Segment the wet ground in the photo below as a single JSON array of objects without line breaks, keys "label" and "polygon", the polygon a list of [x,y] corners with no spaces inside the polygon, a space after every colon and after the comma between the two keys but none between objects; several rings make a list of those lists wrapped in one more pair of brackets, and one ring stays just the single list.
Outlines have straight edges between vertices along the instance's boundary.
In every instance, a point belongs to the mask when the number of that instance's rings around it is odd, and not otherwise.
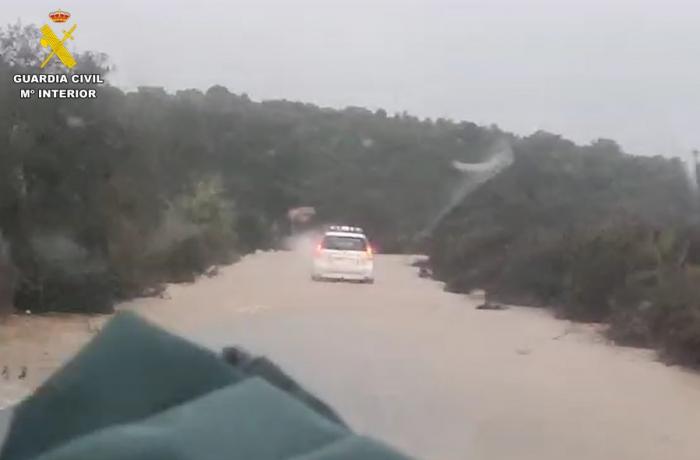
[{"label": "wet ground", "polygon": [[[616,347],[606,342],[593,326],[577,325],[552,318],[545,310],[514,307],[498,311],[474,309],[480,300],[444,292],[439,283],[417,277],[406,256],[378,256],[375,285],[310,281],[307,257],[294,251],[251,255],[213,278],[204,278],[195,284],[172,286],[167,299],[141,299],[123,306],[215,350],[226,345],[242,345],[256,353],[268,355],[302,383],[333,406],[358,431],[377,437],[417,457],[444,460],[485,459],[635,459],[696,459],[700,450],[700,376],[658,363],[650,351]],[[65,356],[91,336],[93,327],[72,317],[62,328],[67,331],[44,343],[53,350],[35,376],[37,382],[64,356],[58,348],[65,344]],[[24,358],[30,362],[38,351],[34,347]]]}]

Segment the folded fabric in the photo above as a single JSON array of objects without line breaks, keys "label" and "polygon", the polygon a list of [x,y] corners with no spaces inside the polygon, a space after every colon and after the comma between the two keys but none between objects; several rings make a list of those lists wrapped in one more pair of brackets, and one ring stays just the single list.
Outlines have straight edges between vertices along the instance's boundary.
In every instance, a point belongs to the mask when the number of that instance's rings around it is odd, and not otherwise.
[{"label": "folded fabric", "polygon": [[16,408],[0,460],[188,460],[231,459],[254,460],[338,460],[343,459],[398,460],[406,457],[375,441],[353,434],[328,407],[306,392],[273,365],[274,372],[251,365],[231,366],[211,352],[153,326],[133,314],[123,313],[112,320],[93,341],[31,396]]},{"label": "folded fabric", "polygon": [[302,402],[320,415],[344,427],[348,427],[345,423],[335,411],[325,403],[307,391],[300,385],[285,373],[275,364],[265,357],[253,356],[241,348],[233,347],[227,347],[222,350],[222,357],[228,363],[249,376],[256,376],[264,378],[267,382],[284,391]]}]

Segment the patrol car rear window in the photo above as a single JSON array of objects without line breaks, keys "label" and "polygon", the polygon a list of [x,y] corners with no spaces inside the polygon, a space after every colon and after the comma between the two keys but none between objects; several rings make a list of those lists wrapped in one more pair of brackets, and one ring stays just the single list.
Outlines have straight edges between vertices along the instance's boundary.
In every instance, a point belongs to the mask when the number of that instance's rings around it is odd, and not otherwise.
[{"label": "patrol car rear window", "polygon": [[324,237],[323,244],[324,249],[339,250],[366,251],[366,240],[358,237],[340,236],[332,236],[328,235]]}]

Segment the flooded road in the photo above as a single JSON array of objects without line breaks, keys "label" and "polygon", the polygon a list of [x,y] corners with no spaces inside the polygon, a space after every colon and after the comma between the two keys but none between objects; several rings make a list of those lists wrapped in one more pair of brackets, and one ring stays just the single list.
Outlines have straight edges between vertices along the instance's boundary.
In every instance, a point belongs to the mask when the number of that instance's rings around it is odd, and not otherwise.
[{"label": "flooded road", "polygon": [[[700,376],[656,362],[651,352],[609,345],[592,327],[554,319],[546,311],[514,307],[500,311],[476,310],[477,300],[444,292],[438,282],[418,278],[406,256],[378,256],[376,285],[311,282],[306,258],[292,251],[250,255],[240,263],[222,270],[219,276],[188,285],[171,286],[166,299],[139,299],[123,306],[214,350],[229,345],[242,345],[253,352],[268,355],[304,385],[335,407],[355,430],[377,437],[419,458],[440,460],[583,459],[697,459],[700,451]],[[64,335],[52,342],[53,354],[62,340],[74,348],[77,338]]]},{"label": "flooded road", "polygon": [[696,459],[700,453],[700,376],[656,362],[652,352],[611,346],[590,326],[578,325],[552,318],[546,311],[528,308],[512,308],[501,311],[475,310],[476,300],[444,292],[439,283],[417,278],[407,256],[378,256],[376,285],[313,282],[308,279],[308,261],[297,253],[259,253],[226,270],[218,277],[202,281],[194,286],[177,286],[170,290],[172,298],[166,301],[143,300],[131,305],[153,320],[214,349],[237,343],[274,359],[306,386],[337,408],[356,430],[376,436],[420,458],[449,460],[480,459]]}]

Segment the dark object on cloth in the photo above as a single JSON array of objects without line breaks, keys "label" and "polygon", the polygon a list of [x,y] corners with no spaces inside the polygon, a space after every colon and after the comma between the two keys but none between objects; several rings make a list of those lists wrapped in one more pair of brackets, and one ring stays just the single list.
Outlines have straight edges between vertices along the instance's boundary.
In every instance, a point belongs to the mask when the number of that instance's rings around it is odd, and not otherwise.
[{"label": "dark object on cloth", "polygon": [[133,314],[120,314],[108,324],[94,340],[29,398],[16,407],[0,460],[219,460],[342,460],[399,460],[407,458],[380,443],[354,434],[347,429],[321,416],[297,397],[292,397],[278,386],[240,366],[229,365],[213,353],[150,325]]},{"label": "dark object on cloth", "polygon": [[251,376],[261,377],[279,389],[284,391],[304,403],[318,414],[344,427],[348,427],[345,423],[333,409],[322,401],[304,389],[294,380],[290,377],[275,364],[267,358],[258,356],[254,356],[239,347],[227,347],[222,350],[222,356],[225,361],[244,373]]}]

